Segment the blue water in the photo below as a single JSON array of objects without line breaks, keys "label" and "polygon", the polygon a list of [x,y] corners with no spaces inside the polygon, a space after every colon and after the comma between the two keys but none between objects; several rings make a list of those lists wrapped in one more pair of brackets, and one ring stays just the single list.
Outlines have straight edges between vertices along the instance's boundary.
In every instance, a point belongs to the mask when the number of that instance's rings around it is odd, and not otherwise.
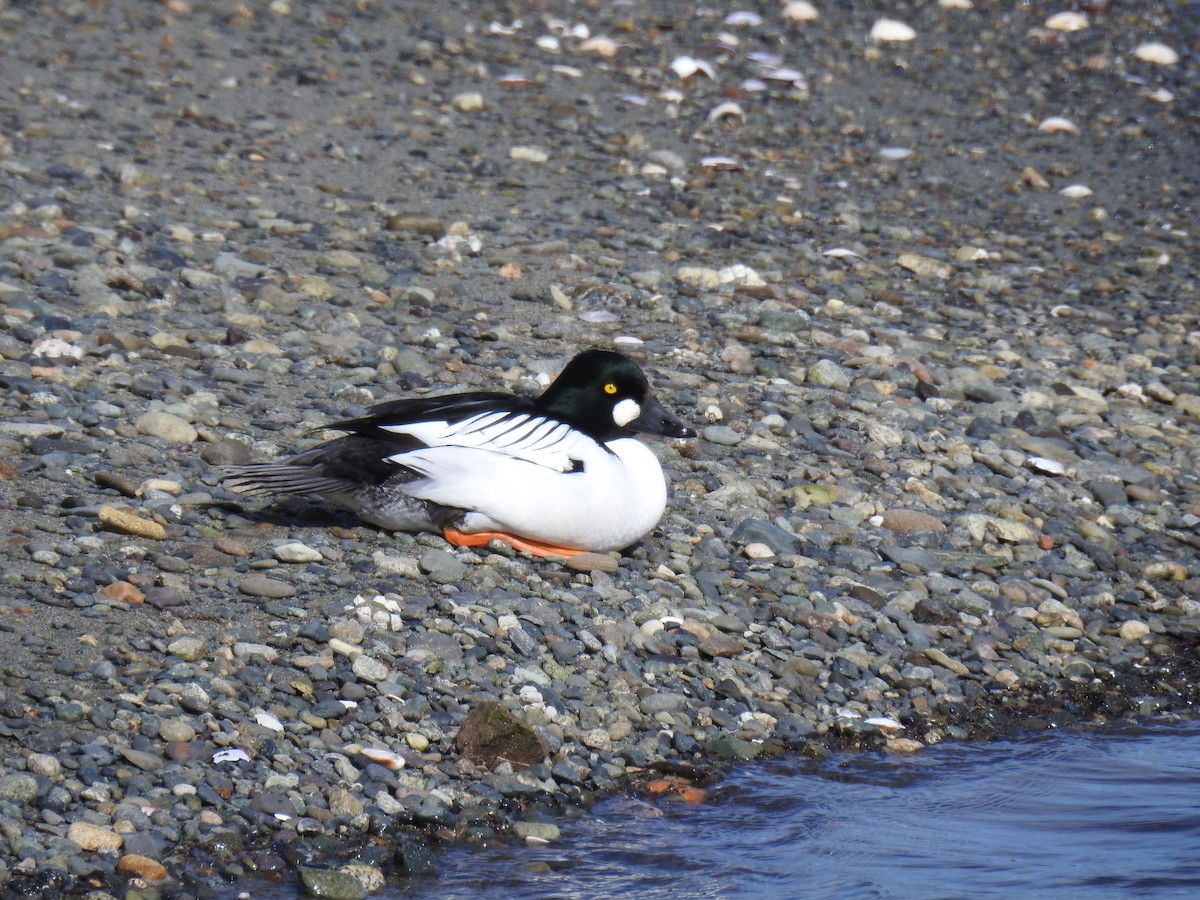
[{"label": "blue water", "polygon": [[1061,898],[1200,897],[1200,723],[1083,732],[1042,734],[999,743],[938,745],[911,756],[840,754],[822,761],[776,760],[744,767],[715,788],[706,804],[692,805],[616,798],[597,805],[594,816],[562,822],[562,840],[544,847],[453,848],[439,855],[439,877],[395,881],[376,897],[449,900],[575,898],[912,898],[1013,897]]}]

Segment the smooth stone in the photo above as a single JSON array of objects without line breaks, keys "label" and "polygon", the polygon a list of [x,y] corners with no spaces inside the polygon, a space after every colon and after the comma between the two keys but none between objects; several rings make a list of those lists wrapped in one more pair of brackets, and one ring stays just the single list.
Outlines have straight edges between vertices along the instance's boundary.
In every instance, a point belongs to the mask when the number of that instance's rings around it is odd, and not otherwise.
[{"label": "smooth stone", "polygon": [[558,841],[561,835],[559,827],[553,823],[533,822],[525,821],[513,823],[512,831],[516,836],[528,842],[545,843],[550,843]]},{"label": "smooth stone", "polygon": [[747,761],[755,758],[763,751],[763,745],[750,742],[729,734],[720,734],[705,742],[704,749],[716,756],[726,759],[740,761]]},{"label": "smooth stone", "polygon": [[1131,619],[1122,623],[1118,630],[1118,634],[1123,640],[1130,641],[1137,641],[1150,634],[1151,630],[1149,626],[1145,623],[1140,621]]},{"label": "smooth stone", "polygon": [[809,366],[806,372],[806,380],[811,383],[831,388],[838,391],[848,391],[851,385],[851,378],[845,369],[832,360],[828,359],[821,359]]},{"label": "smooth stone", "polygon": [[710,425],[703,428],[701,434],[705,441],[722,446],[736,446],[742,439],[742,435],[728,425]]},{"label": "smooth stone", "polygon": [[449,552],[438,548],[429,548],[420,556],[419,565],[422,572],[434,581],[443,584],[460,581],[465,575],[468,566]]},{"label": "smooth stone", "polygon": [[698,647],[701,653],[706,656],[715,658],[736,656],[746,649],[746,643],[738,637],[720,632],[716,632],[699,642]]},{"label": "smooth stone", "polygon": [[123,846],[123,836],[109,829],[87,822],[78,821],[71,824],[67,833],[67,838],[86,851],[95,851],[109,853],[116,853]]},{"label": "smooth stone", "polygon": [[589,552],[584,552],[567,558],[564,564],[569,569],[579,572],[602,572],[610,574],[617,573],[619,566],[618,560],[606,554]]},{"label": "smooth stone", "polygon": [[324,558],[320,551],[298,541],[294,541],[275,547],[272,552],[274,557],[282,562],[296,564],[319,562]]},{"label": "smooth stone", "polygon": [[[26,759],[26,766],[29,772],[54,780],[60,777],[63,769],[62,764],[57,757],[47,753],[31,753]],[[34,784],[34,793],[27,799],[32,799],[36,794],[36,783]],[[0,792],[0,799],[15,799],[11,797],[5,797]],[[24,800],[20,802],[28,802]]]},{"label": "smooth stone", "polygon": [[932,515],[918,511],[905,509],[891,509],[880,514],[881,526],[897,533],[906,534],[915,531],[927,531],[944,532],[946,527],[941,520]]},{"label": "smooth stone", "polygon": [[170,742],[176,741],[186,743],[196,739],[197,731],[187,722],[180,718],[171,718],[163,721],[159,728],[159,736],[163,741]]},{"label": "smooth stone", "polygon": [[365,900],[367,892],[362,882],[354,874],[337,870],[306,866],[300,869],[301,882],[306,893],[313,897],[326,898],[330,900]]},{"label": "smooth stone", "polygon": [[385,664],[364,654],[359,654],[354,657],[351,667],[356,678],[372,684],[376,684],[387,679],[390,670]]},{"label": "smooth stone", "polygon": [[296,588],[286,582],[262,576],[251,576],[244,579],[239,583],[238,587],[241,592],[250,596],[272,599],[285,599],[296,595]]},{"label": "smooth stone", "polygon": [[164,761],[162,757],[153,753],[138,750],[130,748],[122,748],[120,752],[122,757],[136,767],[145,771],[153,771],[162,768]]},{"label": "smooth stone", "polygon": [[732,539],[744,545],[755,543],[763,544],[779,555],[788,555],[795,552],[799,538],[775,524],[754,518],[749,518],[742,521],[733,532]]},{"label": "smooth stone", "polygon": [[165,866],[153,859],[139,854],[127,854],[118,859],[117,870],[123,874],[143,880],[150,883],[156,883],[166,880],[169,873]]},{"label": "smooth stone", "polygon": [[127,507],[116,507],[105,505],[100,507],[97,516],[100,523],[110,530],[152,540],[161,541],[166,538],[166,530],[162,525],[151,519],[141,517]]},{"label": "smooth stone", "polygon": [[191,636],[184,636],[176,639],[169,644],[167,648],[168,652],[188,662],[194,662],[203,656],[207,648],[207,642],[202,639]]},{"label": "smooth stone", "polygon": [[17,804],[31,803],[38,795],[39,791],[37,779],[32,776],[24,773],[16,773],[0,776],[0,800],[10,801]]},{"label": "smooth stone", "polygon": [[142,415],[136,420],[135,425],[140,433],[149,436],[156,437],[168,442],[188,444],[195,442],[198,437],[197,429],[191,424],[182,418],[171,413],[160,410],[153,410]]},{"label": "smooth stone", "polygon": [[925,650],[925,656],[932,662],[955,673],[960,676],[966,676],[970,674],[969,668],[962,663],[949,657],[945,652],[937,648],[929,648]]}]

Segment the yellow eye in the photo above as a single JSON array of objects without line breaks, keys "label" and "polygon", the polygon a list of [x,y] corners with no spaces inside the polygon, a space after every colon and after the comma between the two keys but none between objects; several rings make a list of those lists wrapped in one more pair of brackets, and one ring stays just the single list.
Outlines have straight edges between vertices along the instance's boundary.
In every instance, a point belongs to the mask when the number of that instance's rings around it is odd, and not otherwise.
[{"label": "yellow eye", "polygon": [[618,389],[617,384],[609,382],[604,385],[603,389],[606,394],[612,395],[617,393]]}]

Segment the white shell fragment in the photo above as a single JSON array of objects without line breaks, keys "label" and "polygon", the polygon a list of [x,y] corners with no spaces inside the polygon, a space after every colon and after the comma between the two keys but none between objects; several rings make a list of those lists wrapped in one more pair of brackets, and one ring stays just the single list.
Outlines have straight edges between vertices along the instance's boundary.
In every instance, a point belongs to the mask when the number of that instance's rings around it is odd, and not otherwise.
[{"label": "white shell fragment", "polygon": [[711,80],[715,80],[715,72],[711,64],[705,61],[696,59],[690,56],[685,55],[677,58],[671,63],[671,69],[683,80],[689,79],[698,73],[704,74]]},{"label": "white shell fragment", "polygon": [[722,171],[736,171],[743,168],[742,164],[732,157],[715,155],[702,158],[700,162],[700,167]]},{"label": "white shell fragment", "polygon": [[745,26],[754,27],[762,24],[762,17],[758,14],[751,11],[742,10],[729,13],[724,20],[725,24],[731,26]]},{"label": "white shell fragment", "polygon": [[1132,52],[1135,58],[1144,62],[1167,66],[1176,65],[1179,61],[1179,55],[1174,49],[1160,42],[1148,42],[1140,45]]},{"label": "white shell fragment", "polygon": [[245,751],[239,748],[228,748],[214,752],[213,759],[213,763],[218,763],[242,761],[250,761],[250,757]]},{"label": "white shell fragment", "polygon": [[1175,99],[1175,95],[1170,91],[1164,88],[1158,88],[1157,90],[1146,92],[1145,96],[1152,101],[1160,103],[1170,103]]},{"label": "white shell fragment", "polygon": [[[580,320],[590,323],[610,323],[619,321],[619,316],[611,311],[598,309],[585,311],[580,316]],[[644,166],[642,174],[646,174]],[[666,170],[662,170],[664,175]]]},{"label": "white shell fragment", "polygon": [[503,87],[516,88],[536,86],[537,82],[529,76],[520,72],[513,71],[505,73],[497,78],[497,84]]},{"label": "white shell fragment", "polygon": [[938,0],[938,7],[945,9],[968,10],[973,8],[972,0]]},{"label": "white shell fragment", "polygon": [[731,101],[726,101],[719,104],[710,111],[707,116],[707,122],[714,122],[725,118],[734,117],[739,118],[744,120],[745,116],[744,112],[740,106],[736,103]]},{"label": "white shell fragment", "polygon": [[823,255],[834,258],[861,257],[859,253],[847,248],[838,247],[823,251]]},{"label": "white shell fragment", "polygon": [[84,353],[82,348],[55,337],[36,339],[32,346],[35,354],[45,360],[55,359],[81,359]]},{"label": "white shell fragment", "polygon": [[379,748],[363,748],[361,754],[374,762],[384,766],[394,771],[404,768],[405,763],[404,757],[390,750]]},{"label": "white shell fragment", "polygon": [[1045,22],[1045,28],[1053,30],[1067,32],[1079,31],[1088,28],[1090,23],[1087,15],[1081,12],[1067,11],[1051,15]]},{"label": "white shell fragment", "polygon": [[903,730],[904,726],[893,718],[881,716],[866,718],[864,724],[874,726],[886,732],[894,732]]},{"label": "white shell fragment", "polygon": [[870,31],[870,39],[877,42],[907,42],[916,39],[916,32],[912,27],[900,21],[887,18],[881,18],[875,22]]},{"label": "white shell fragment", "polygon": [[1079,130],[1078,126],[1070,120],[1059,116],[1052,116],[1043,120],[1038,126],[1038,130],[1048,133],[1063,133],[1078,134]]},{"label": "white shell fragment", "polygon": [[615,41],[609,38],[601,36],[596,36],[584,41],[580,44],[579,49],[584,52],[594,53],[604,57],[609,58],[616,56],[620,49],[620,45]]},{"label": "white shell fragment", "polygon": [[1065,466],[1057,461],[1049,458],[1038,456],[1030,456],[1027,461],[1029,467],[1044,474],[1053,475],[1061,475],[1065,474],[1066,470]]},{"label": "white shell fragment", "polygon": [[807,88],[807,83],[804,75],[797,70],[786,67],[776,67],[765,70],[761,73],[761,78],[766,81],[777,82],[787,84],[791,84],[802,89]]},{"label": "white shell fragment", "polygon": [[814,5],[806,0],[792,0],[785,4],[781,12],[783,18],[788,21],[797,22],[804,22],[816,20],[819,16],[819,12]]},{"label": "white shell fragment", "polygon": [[265,711],[258,711],[255,716],[255,722],[259,725],[281,734],[284,730],[284,727],[280,720],[272,714]]},{"label": "white shell fragment", "polygon": [[1081,199],[1092,195],[1093,191],[1085,185],[1079,184],[1073,184],[1063,188],[1058,192],[1062,195],[1072,199]]}]

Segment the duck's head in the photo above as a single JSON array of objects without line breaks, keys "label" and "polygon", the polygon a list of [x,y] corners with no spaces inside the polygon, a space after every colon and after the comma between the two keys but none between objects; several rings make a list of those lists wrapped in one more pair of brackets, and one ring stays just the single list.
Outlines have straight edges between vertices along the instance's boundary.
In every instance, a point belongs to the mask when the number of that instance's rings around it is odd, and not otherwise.
[{"label": "duck's head", "polygon": [[632,360],[616,352],[594,349],[582,352],[573,358],[558,377],[536,401],[540,408],[603,442],[638,432],[674,438],[692,438],[697,433],[667,410],[653,394],[645,375]]}]

